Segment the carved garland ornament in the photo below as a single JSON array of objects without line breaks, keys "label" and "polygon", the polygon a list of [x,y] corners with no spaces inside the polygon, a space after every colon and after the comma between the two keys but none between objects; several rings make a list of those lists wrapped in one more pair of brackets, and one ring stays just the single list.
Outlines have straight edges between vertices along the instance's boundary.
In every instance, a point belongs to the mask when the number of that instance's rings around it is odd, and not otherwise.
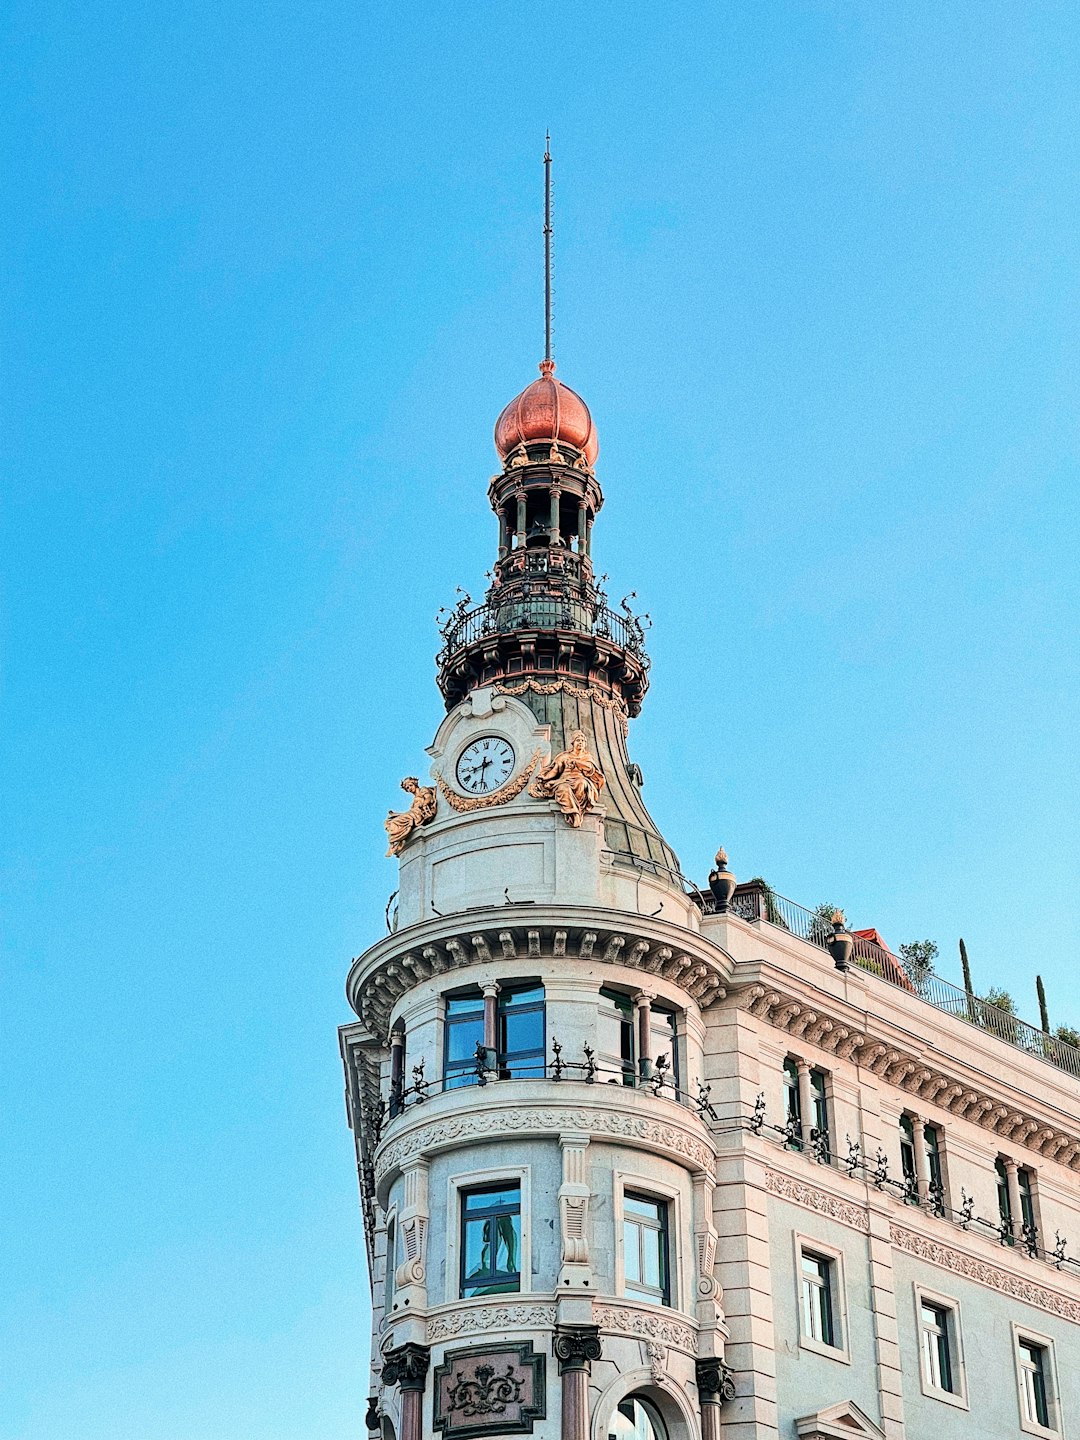
[{"label": "carved garland ornament", "polygon": [[790,1201],[864,1233],[869,1233],[869,1215],[865,1208],[777,1171],[765,1169],[765,1188],[772,1195]]},{"label": "carved garland ornament", "polygon": [[517,776],[489,795],[469,797],[463,796],[451,788],[439,770],[433,770],[433,775],[442,794],[454,810],[460,813],[469,813],[482,809],[505,804],[520,794],[527,784],[543,750],[538,747],[530,759]]},{"label": "carved garland ornament", "polygon": [[473,1137],[518,1130],[556,1133],[568,1129],[643,1142],[646,1146],[688,1161],[693,1168],[714,1174],[715,1153],[711,1145],[674,1126],[623,1113],[558,1107],[550,1109],[523,1108],[460,1114],[420,1128],[384,1145],[377,1153],[376,1172],[380,1178],[404,1165],[417,1155]]},{"label": "carved garland ornament", "polygon": [[607,694],[595,686],[578,685],[562,680],[550,682],[529,680],[514,684],[501,683],[494,686],[496,692],[513,697],[518,697],[527,692],[545,695],[564,693],[580,699],[590,699],[605,709],[616,712],[620,720],[624,735],[628,732],[628,719],[625,705],[622,701]]},{"label": "carved garland ornament", "polygon": [[1042,1285],[983,1261],[892,1223],[890,1227],[890,1239],[896,1248],[1026,1303],[1054,1314],[1075,1324],[1080,1323],[1080,1302],[1050,1290]]},{"label": "carved garland ornament", "polygon": [[600,1304],[594,1307],[594,1319],[601,1330],[628,1335],[650,1344],[659,1344],[670,1346],[687,1354],[694,1355],[697,1349],[696,1333],[691,1326],[677,1320],[626,1307]]},{"label": "carved garland ornament", "polygon": [[516,1329],[551,1328],[555,1325],[556,1307],[552,1304],[522,1304],[510,1306],[504,1305],[486,1309],[471,1309],[433,1317],[427,1323],[426,1337],[429,1344],[453,1339],[464,1333],[506,1332]]}]

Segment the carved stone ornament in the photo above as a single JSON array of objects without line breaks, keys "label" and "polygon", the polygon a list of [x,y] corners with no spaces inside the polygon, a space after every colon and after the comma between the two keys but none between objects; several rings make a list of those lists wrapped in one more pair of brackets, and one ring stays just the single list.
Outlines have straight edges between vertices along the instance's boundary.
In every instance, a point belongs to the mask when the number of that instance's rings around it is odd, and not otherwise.
[{"label": "carved stone ornament", "polygon": [[515,1329],[551,1328],[555,1324],[556,1308],[553,1304],[499,1304],[491,1307],[471,1306],[466,1309],[458,1308],[445,1314],[432,1316],[428,1321],[426,1334],[429,1344],[454,1338],[469,1332],[506,1332]]},{"label": "carved stone ornament", "polygon": [[695,1137],[688,1128],[622,1112],[553,1106],[549,1109],[528,1107],[465,1112],[423,1126],[383,1143],[377,1151],[375,1169],[380,1180],[415,1157],[476,1137],[515,1131],[558,1133],[569,1128],[603,1137],[615,1136],[636,1147],[677,1156],[711,1175],[715,1169],[715,1149],[708,1139]]},{"label": "carved stone ornament", "polygon": [[424,1390],[430,1362],[430,1348],[413,1343],[409,1343],[388,1352],[384,1358],[382,1368],[382,1381],[385,1386],[397,1386],[402,1390]]},{"label": "carved stone ornament", "polygon": [[384,825],[389,841],[387,856],[396,856],[400,854],[418,827],[428,824],[435,818],[437,807],[437,795],[434,787],[420,785],[418,778],[409,776],[401,780],[401,788],[415,797],[407,811],[399,812],[389,811]]},{"label": "carved stone ornament", "polygon": [[518,775],[490,794],[481,796],[462,796],[450,786],[439,771],[433,771],[439,790],[452,808],[459,813],[470,813],[482,809],[506,804],[524,790],[542,753],[538,747],[531,758]]},{"label": "carved stone ornament", "polygon": [[870,1230],[869,1214],[865,1207],[829,1193],[823,1190],[778,1171],[765,1169],[765,1188],[771,1194],[799,1205],[866,1234]]},{"label": "carved stone ornament", "polygon": [[1074,1324],[1080,1324],[1080,1302],[1027,1278],[976,1258],[892,1222],[890,1226],[890,1238],[895,1247],[947,1270],[1000,1292],[1026,1304],[1042,1309]]},{"label": "carved stone ornament", "polygon": [[554,757],[540,769],[529,788],[529,794],[535,799],[555,799],[568,824],[574,828],[580,827],[584,816],[597,808],[600,793],[606,782],[602,773],[590,754],[585,733],[577,729],[571,736],[569,748]]},{"label": "carved stone ornament", "polygon": [[603,708],[616,712],[620,720],[624,735],[628,732],[628,721],[625,703],[620,699],[606,693],[595,685],[580,685],[564,680],[548,682],[527,680],[519,683],[500,683],[495,686],[495,692],[517,698],[528,692],[544,695],[563,693],[582,699],[590,699]]},{"label": "carved stone ornament", "polygon": [[649,1309],[624,1306],[599,1304],[594,1307],[594,1317],[601,1331],[627,1335],[648,1342],[660,1343],[693,1356],[697,1348],[697,1332],[690,1324],[674,1318],[656,1313],[655,1307]]},{"label": "carved stone ornament", "polygon": [[467,1440],[471,1436],[530,1434],[537,1419],[545,1419],[546,1364],[544,1355],[535,1351],[529,1342],[519,1344],[495,1344],[447,1352],[443,1362],[434,1369],[433,1427],[444,1436]]},{"label": "carved stone ornament", "polygon": [[662,1385],[667,1378],[667,1347],[661,1343],[649,1340],[646,1344],[646,1350],[650,1366],[652,1382],[657,1385]]},{"label": "carved stone ornament", "polygon": [[735,1399],[736,1388],[733,1374],[723,1360],[717,1357],[698,1358],[695,1363],[695,1378],[700,1400],[705,1403],[717,1403],[722,1405]]},{"label": "carved stone ornament", "polygon": [[553,1349],[558,1365],[560,1375],[569,1370],[581,1370],[590,1371],[592,1362],[602,1359],[602,1345],[597,1325],[579,1324],[564,1324],[556,1327],[553,1343]]}]

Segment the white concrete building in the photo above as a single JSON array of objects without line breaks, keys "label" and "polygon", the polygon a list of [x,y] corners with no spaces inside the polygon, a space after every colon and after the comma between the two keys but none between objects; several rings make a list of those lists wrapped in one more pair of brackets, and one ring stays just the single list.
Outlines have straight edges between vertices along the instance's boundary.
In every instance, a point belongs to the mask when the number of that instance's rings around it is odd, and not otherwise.
[{"label": "white concrete building", "polygon": [[604,500],[595,473],[596,439],[588,409],[543,363],[541,376],[505,409],[495,431],[502,467],[488,492],[500,526],[495,578],[483,605],[450,615],[438,664],[447,712],[430,746],[430,775],[409,784],[413,807],[387,822],[401,880],[389,931],[352,964],[346,992],[357,1019],[340,1030],[350,1119],[355,1136],[374,1310],[368,1427],[383,1440],[534,1435],[540,1440],[765,1440],[769,1437],[977,1438],[1080,1435],[1080,1101],[1080,1052],[932,977],[917,990],[888,951],[732,875],[721,860],[704,890],[690,884],[645,807],[625,739],[648,686],[642,627],[625,606],[614,614],[592,578],[592,524]]}]

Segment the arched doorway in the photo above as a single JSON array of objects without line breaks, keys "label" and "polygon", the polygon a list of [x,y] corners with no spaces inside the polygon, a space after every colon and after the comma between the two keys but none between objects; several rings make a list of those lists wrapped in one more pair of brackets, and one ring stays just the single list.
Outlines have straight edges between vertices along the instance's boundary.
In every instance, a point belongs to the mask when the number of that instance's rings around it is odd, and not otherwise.
[{"label": "arched doorway", "polygon": [[668,1431],[660,1414],[653,1402],[640,1393],[634,1393],[627,1396],[618,1404],[611,1417],[608,1427],[608,1440],[668,1440]]}]

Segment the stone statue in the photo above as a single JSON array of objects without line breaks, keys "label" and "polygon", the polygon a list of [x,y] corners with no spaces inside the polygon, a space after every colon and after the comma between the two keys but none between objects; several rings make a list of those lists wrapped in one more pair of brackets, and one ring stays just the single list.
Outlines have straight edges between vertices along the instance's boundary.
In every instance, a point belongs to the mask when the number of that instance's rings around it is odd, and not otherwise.
[{"label": "stone statue", "polygon": [[578,729],[571,736],[569,749],[557,755],[541,768],[528,790],[533,798],[554,798],[571,826],[577,828],[581,826],[583,816],[596,808],[600,793],[606,779],[589,753],[585,734]]},{"label": "stone statue", "polygon": [[437,806],[437,793],[434,787],[420,785],[417,777],[406,777],[401,782],[401,788],[415,796],[407,812],[395,812],[390,810],[384,823],[389,840],[388,856],[396,856],[400,854],[416,828],[429,823],[435,817]]}]

